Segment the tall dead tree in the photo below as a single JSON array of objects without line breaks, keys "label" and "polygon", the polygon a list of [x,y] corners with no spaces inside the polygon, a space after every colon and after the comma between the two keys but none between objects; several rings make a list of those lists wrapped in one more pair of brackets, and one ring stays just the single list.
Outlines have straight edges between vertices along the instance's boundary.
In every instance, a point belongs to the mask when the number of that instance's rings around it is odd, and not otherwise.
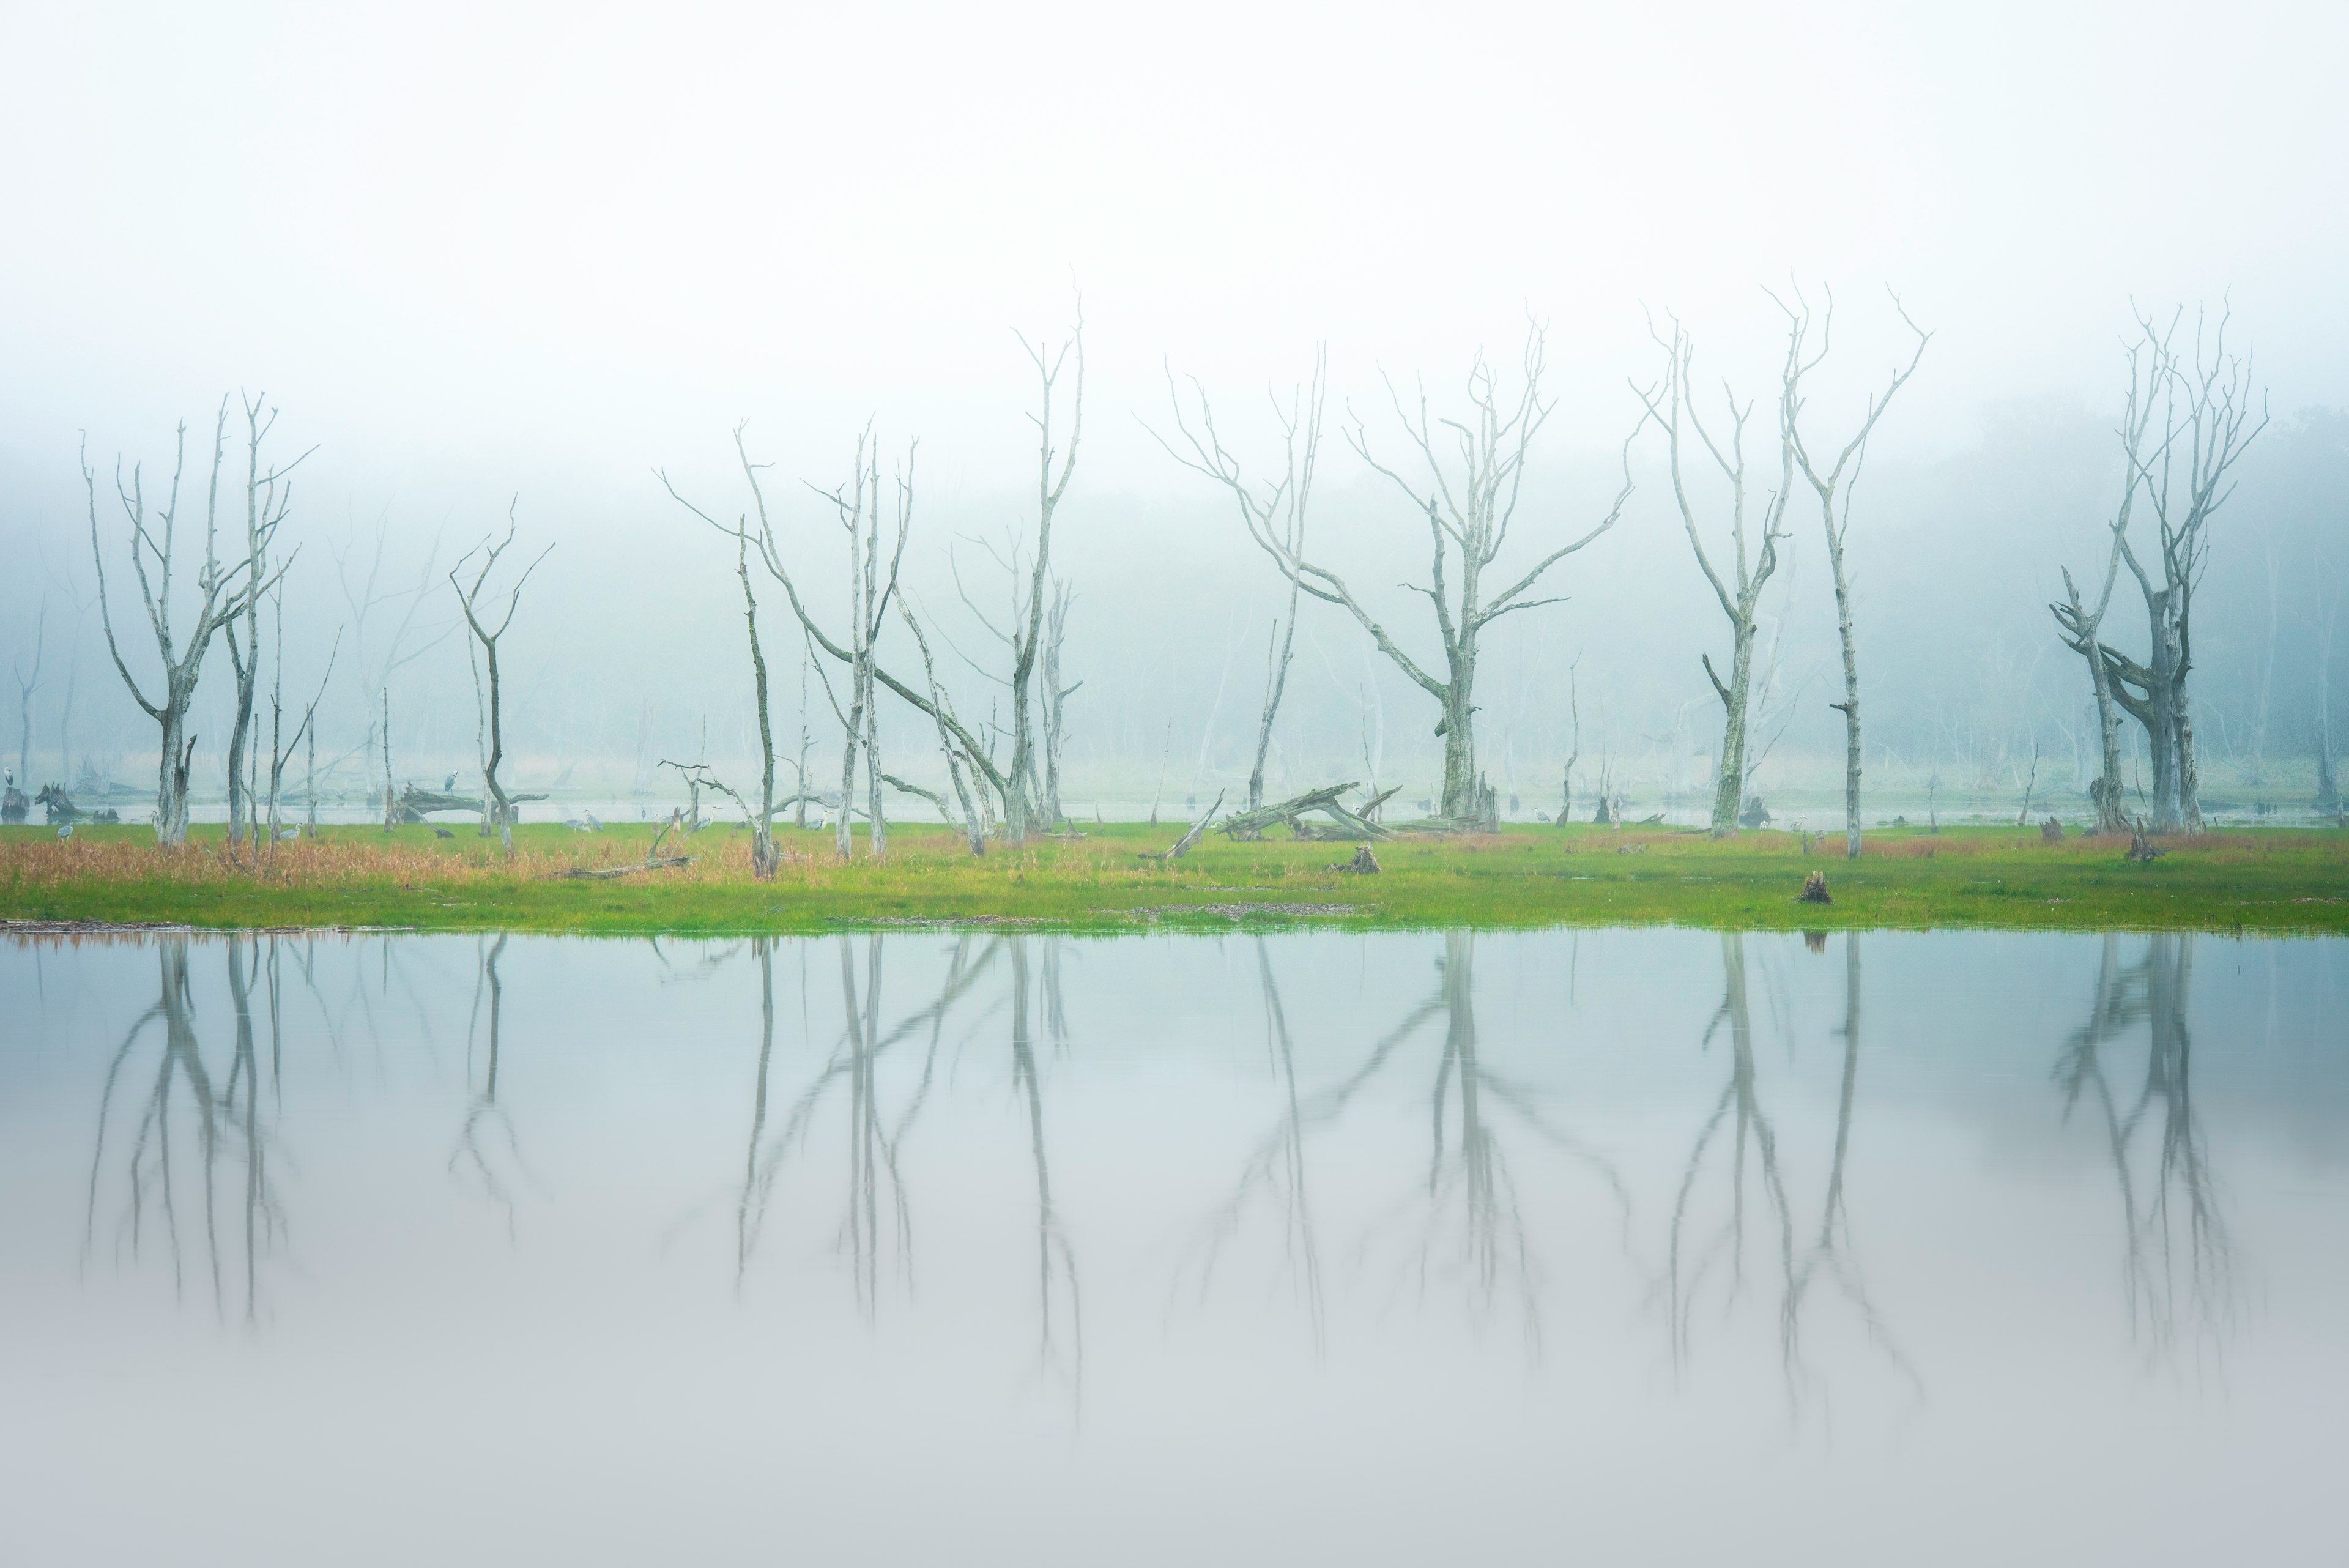
[{"label": "tall dead tree", "polygon": [[1052,583],[1052,601],[1045,624],[1045,639],[1040,671],[1043,686],[1041,695],[1041,723],[1044,766],[1040,800],[1047,830],[1056,830],[1066,818],[1061,800],[1062,769],[1066,731],[1065,703],[1082,686],[1083,680],[1062,686],[1062,657],[1068,617],[1075,597],[1064,582]]},{"label": "tall dead tree", "polygon": [[296,747],[314,735],[316,711],[326,691],[339,649],[339,629],[316,692],[304,711],[292,737],[284,736],[283,650],[283,587],[275,595],[275,649],[273,660],[273,685],[271,698],[271,732],[265,821],[256,833],[257,841],[267,845],[273,860],[280,826],[280,805],[283,774]]},{"label": "tall dead tree", "polygon": [[[1357,418],[1346,440],[1369,466],[1395,484],[1423,514],[1431,538],[1432,566],[1429,584],[1409,586],[1431,601],[1445,671],[1439,679],[1407,653],[1336,572],[1309,560],[1250,513],[1249,535],[1303,594],[1345,609],[1402,672],[1438,702],[1442,711],[1434,733],[1445,741],[1442,810],[1447,817],[1466,818],[1478,815],[1479,784],[1474,748],[1475,683],[1483,631],[1504,615],[1562,601],[1526,597],[1551,567],[1613,528],[1630,493],[1627,444],[1624,484],[1598,524],[1540,557],[1514,583],[1487,598],[1483,578],[1507,544],[1531,443],[1555,406],[1541,399],[1540,380],[1545,369],[1545,331],[1537,323],[1530,327],[1521,362],[1523,383],[1514,400],[1505,400],[1495,374],[1480,354],[1468,373],[1464,418],[1435,420],[1423,389],[1414,416],[1390,379],[1386,385],[1396,417],[1428,470],[1429,493],[1423,502],[1410,482],[1373,456],[1364,425]],[[1447,469],[1437,429],[1448,431],[1456,469]],[[1177,408],[1178,427],[1186,441],[1194,438]],[[1215,439],[1210,430],[1197,437],[1213,454]]]},{"label": "tall dead tree", "polygon": [[[1222,484],[1230,493],[1251,536],[1277,541],[1276,559],[1302,559],[1309,503],[1324,417],[1327,346],[1318,346],[1309,386],[1293,389],[1286,408],[1276,396],[1269,400],[1283,434],[1283,465],[1278,476],[1255,484],[1247,480],[1238,462],[1223,446],[1205,389],[1194,379],[1191,386],[1199,409],[1196,432],[1185,424],[1181,399],[1169,370],[1169,392],[1189,454],[1157,438],[1176,461]],[[1291,659],[1302,585],[1299,574],[1287,573],[1288,594],[1285,618],[1276,619],[1268,641],[1267,683],[1248,784],[1247,810],[1262,807],[1266,763]]]},{"label": "tall dead tree", "polygon": [[2312,735],[2316,753],[2317,790],[2315,804],[2322,810],[2339,814],[2343,803],[2335,774],[2333,737],[2331,726],[2330,673],[2341,596],[2336,587],[2325,599],[2321,619],[2315,624],[2315,709]]},{"label": "tall dead tree", "polygon": [[[337,555],[337,582],[347,607],[354,649],[353,671],[359,699],[370,715],[367,729],[357,753],[366,759],[378,751],[377,703],[388,703],[388,685],[393,675],[439,645],[460,622],[454,618],[437,628],[418,625],[418,617],[439,579],[437,558],[441,541],[438,532],[432,536],[411,587],[383,587],[385,552],[390,536],[388,517],[378,521],[374,544],[362,575],[354,582],[351,552],[347,548]],[[369,633],[378,611],[402,607],[388,635],[371,641]],[[469,643],[469,660],[478,686],[478,655]],[[490,831],[485,792],[482,836]],[[388,767],[384,787],[397,791]],[[383,735],[383,752],[388,753],[388,733]]]},{"label": "tall dead tree", "polygon": [[[2161,337],[2166,362],[2161,445],[2138,464],[2156,529],[2154,570],[2142,562],[2127,531],[2116,531],[2121,555],[2146,601],[2151,656],[2142,668],[2120,659],[2121,701],[2145,726],[2157,760],[2156,826],[2199,834],[2204,829],[2199,799],[2199,770],[2188,678],[2192,667],[2191,602],[2208,556],[2209,522],[2235,488],[2232,470],[2269,421],[2263,395],[2253,409],[2248,360],[2227,350],[2228,313],[2222,310],[2205,352],[2202,316],[2199,315],[2192,362],[2165,350],[2182,309]],[[2151,317],[2139,315],[2139,330],[2150,339],[2157,331]],[[2163,754],[2169,756],[2167,795],[2161,790]]]},{"label": "tall dead tree", "polygon": [[1782,389],[1781,420],[1797,464],[1817,498],[1831,568],[1845,685],[1844,701],[1829,704],[1844,714],[1847,734],[1846,803],[1847,858],[1861,857],[1862,723],[1850,584],[1846,548],[1851,519],[1851,503],[1874,428],[1894,397],[1917,370],[1930,337],[1909,318],[1896,296],[1893,305],[1917,339],[1907,366],[1895,371],[1880,393],[1870,396],[1857,430],[1837,452],[1831,465],[1816,462],[1801,433],[1802,377],[1824,360],[1830,346],[1834,301],[1830,291],[1819,324],[1818,355],[1806,360],[1803,356],[1811,317],[1806,300],[1797,291],[1792,307],[1781,303],[1789,318],[1790,349]]},{"label": "tall dead tree", "polygon": [[[862,623],[872,628],[862,646],[854,630],[846,642],[831,635],[816,618],[785,559],[759,472],[738,437],[738,455],[754,502],[761,558],[771,575],[781,586],[811,646],[836,662],[864,671],[874,687],[885,689],[948,732],[964,762],[1000,805],[1006,839],[1023,843],[1040,809],[1029,793],[1036,733],[1030,691],[1040,661],[1044,613],[1036,591],[1050,581],[1050,528],[1073,469],[1081,424],[1083,378],[1082,321],[1081,312],[1071,337],[1050,351],[1024,343],[1037,365],[1041,389],[1041,412],[1034,418],[1040,431],[1040,524],[1036,560],[1026,602],[1030,613],[1015,625],[1011,682],[1017,712],[1013,754],[1008,765],[997,763],[988,746],[938,697],[934,678],[917,688],[881,666],[869,639],[879,632],[878,616]],[[1074,370],[1073,418],[1065,453],[1054,445],[1053,432],[1061,377]],[[1024,748],[1019,737],[1022,725],[1028,737]],[[885,596],[873,602],[885,611]]]},{"label": "tall dead tree", "polygon": [[[747,514],[740,514],[731,530],[683,502],[663,473],[657,475],[670,494],[720,533],[730,536],[735,543],[736,573],[743,596],[761,761],[760,808],[751,824],[753,875],[760,879],[771,878],[780,862],[772,837],[776,761],[771,713],[768,670],[759,633],[757,599],[750,570],[750,536]],[[805,783],[802,766],[798,792],[803,823]],[[741,430],[738,425],[736,434],[739,444]]]},{"label": "tall dead tree", "polygon": [[[47,600],[44,597],[37,614],[31,671],[26,674],[21,665],[12,664],[12,673],[19,687],[20,720],[20,738],[16,776],[29,783],[30,711],[33,695],[39,688],[45,657]],[[58,763],[61,770],[65,767],[62,751]]]},{"label": "tall dead tree", "polygon": [[882,525],[884,498],[878,472],[878,445],[869,428],[859,439],[853,482],[824,493],[833,504],[848,542],[851,696],[843,724],[846,734],[835,847],[843,861],[851,856],[851,810],[858,751],[862,746],[866,761],[868,852],[876,860],[886,859],[886,831],[883,791],[885,780],[878,737],[877,642],[891,598],[895,596],[912,515],[914,448],[909,445],[906,466],[898,475],[895,537],[884,575]]},{"label": "tall dead tree", "polygon": [[[241,618],[233,618],[222,626],[236,690],[236,714],[228,749],[228,842],[242,842],[250,826],[258,839],[243,766],[248,749],[257,738],[256,685],[260,668],[258,597],[248,597]],[[291,473],[316,448],[305,452],[281,469],[262,470],[262,447],[278,415],[274,408],[262,413],[265,394],[243,400],[248,430],[248,469],[245,488],[246,550],[256,574],[267,573],[271,546],[291,507]],[[243,639],[239,638],[238,619],[243,621]]]},{"label": "tall dead tree", "polygon": [[2141,461],[2149,424],[2160,400],[2159,355],[2149,354],[2141,341],[2128,347],[2130,386],[2117,433],[2123,458],[2122,495],[2107,528],[2110,538],[2104,576],[2092,608],[2085,600],[2068,568],[2063,569],[2065,600],[2049,605],[2064,645],[2083,657],[2087,665],[2099,732],[2100,775],[2088,786],[2100,834],[2119,834],[2129,829],[2121,770],[2121,709],[2116,695],[2117,679],[2106,657],[2101,631],[2122,563],[2121,541],[2128,532],[2132,512],[2142,487]]},{"label": "tall dead tree", "polygon": [[[1661,389],[1635,389],[1651,418],[1665,431],[1674,499],[1693,553],[1728,621],[1732,631],[1731,673],[1725,682],[1704,653],[1700,660],[1725,711],[1710,831],[1715,838],[1736,834],[1745,777],[1750,696],[1759,600],[1776,566],[1795,465],[1794,444],[1783,419],[1779,421],[1780,470],[1778,483],[1761,506],[1759,547],[1749,547],[1747,461],[1743,441],[1753,401],[1741,405],[1725,383],[1723,391],[1728,430],[1725,448],[1704,425],[1692,385],[1693,339],[1675,317],[1669,340],[1650,327],[1667,361]],[[1694,433],[1729,488],[1730,574],[1725,577],[1708,551],[1690,489],[1682,425]],[[1799,340],[1790,340],[1784,377],[1797,379]]]},{"label": "tall dead tree", "polygon": [[[1005,833],[1009,843],[1025,843],[1045,806],[1035,795],[1033,782],[1037,724],[1032,690],[1044,644],[1048,584],[1051,582],[1052,526],[1072,473],[1081,436],[1085,368],[1081,301],[1071,335],[1056,346],[1019,337],[1038,371],[1040,410],[1030,417],[1038,431],[1037,532],[1024,619],[1011,627],[1010,703],[1013,723],[1012,749],[1008,774],[1012,789],[1005,803]],[[1066,452],[1055,450],[1053,429],[1058,405],[1058,383],[1073,356],[1074,382]],[[1047,820],[1045,831],[1057,825]]]},{"label": "tall dead tree", "polygon": [[[497,613],[497,597],[488,590],[489,578],[516,537],[515,506],[510,506],[509,525],[504,537],[492,545],[487,537],[462,556],[447,575],[487,674],[484,711],[486,742],[483,758],[484,785],[504,853],[511,857],[516,808],[497,774],[503,757],[501,672],[498,643],[512,623],[525,583],[554,546],[551,544],[532,561],[502,593],[504,607],[492,628],[487,618]],[[460,576],[478,554],[482,560],[469,587]]]},{"label": "tall dead tree", "polygon": [[2155,517],[2150,565],[2138,553],[2126,506],[2112,525],[2116,567],[2125,566],[2141,591],[2147,617],[2148,653],[2141,663],[2083,629],[2070,602],[2055,609],[2067,643],[2101,663],[2111,699],[2144,728],[2153,773],[2153,829],[2201,833],[2198,763],[2188,679],[2192,668],[2192,600],[2209,556],[2210,521],[2233,493],[2233,469],[2268,422],[2264,397],[2254,406],[2249,363],[2226,347],[2229,316],[2223,309],[2214,327],[2199,314],[2190,360],[2174,346],[2182,309],[2165,326],[2141,311],[2130,358],[2133,387],[2122,433],[2129,482]]},{"label": "tall dead tree", "polygon": [[128,524],[131,559],[161,668],[160,698],[150,701],[129,669],[113,629],[98,528],[94,474],[84,446],[82,456],[93,556],[98,577],[98,599],[109,655],[135,701],[160,726],[159,784],[155,822],[159,844],[174,846],[183,843],[189,821],[189,778],[195,739],[187,730],[190,711],[211,640],[227,622],[245,613],[248,604],[273,586],[251,555],[224,562],[220,556],[217,508],[220,476],[225,461],[228,400],[223,399],[216,418],[215,443],[207,496],[202,561],[196,574],[196,615],[181,641],[172,623],[173,580],[178,564],[176,532],[184,468],[185,424],[178,427],[171,485],[160,511],[150,516],[143,489],[143,465],[132,464],[127,483],[118,456],[114,485]]}]

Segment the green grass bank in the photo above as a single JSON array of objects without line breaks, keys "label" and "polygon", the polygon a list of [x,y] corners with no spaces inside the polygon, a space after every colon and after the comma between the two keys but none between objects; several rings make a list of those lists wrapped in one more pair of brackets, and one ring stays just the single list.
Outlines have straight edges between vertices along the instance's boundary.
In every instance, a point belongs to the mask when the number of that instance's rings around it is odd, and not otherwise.
[{"label": "green grass bank", "polygon": [[[1353,845],[1279,838],[1234,845],[1211,833],[1185,859],[1161,867],[1139,853],[1167,848],[1180,828],[1115,824],[973,860],[943,827],[893,826],[887,863],[835,860],[829,834],[781,830],[787,861],[771,882],[751,877],[747,832],[719,825],[683,842],[691,865],[600,879],[559,875],[642,863],[653,829],[628,826],[587,835],[554,825],[522,828],[512,862],[471,829],[332,827],[261,857],[223,853],[220,829],[196,829],[186,847],[161,852],[146,827],[83,828],[63,842],[48,827],[0,828],[0,919],[17,922],[192,925],[215,928],[374,927],[594,934],[799,932],[926,921],[1011,921],[1092,932],[1306,922],[1375,928],[1588,926],[1666,923],[1727,929],[1969,928],[2336,932],[2349,930],[2349,833],[2246,828],[2168,842],[2151,864],[2129,864],[2114,840],[2042,841],[2035,828],[1884,829],[1857,863],[1785,833],[1751,832],[1723,842],[1682,830],[1515,826],[1492,837],[1396,838],[1376,846],[1377,875],[1340,871]],[[1825,872],[1833,903],[1797,901],[1809,871]]]}]

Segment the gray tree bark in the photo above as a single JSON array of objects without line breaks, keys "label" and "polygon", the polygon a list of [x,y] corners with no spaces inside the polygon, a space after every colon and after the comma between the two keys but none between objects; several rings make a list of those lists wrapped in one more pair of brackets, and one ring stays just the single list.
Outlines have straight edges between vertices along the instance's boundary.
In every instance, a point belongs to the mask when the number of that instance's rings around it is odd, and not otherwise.
[{"label": "gray tree bark", "polygon": [[[516,524],[510,507],[509,526],[504,537],[492,547],[486,537],[455,565],[448,576],[472,638],[481,649],[486,678],[487,750],[484,761],[484,788],[490,797],[502,850],[511,857],[516,810],[498,775],[503,756],[499,643],[516,616],[523,587],[554,545],[551,545],[532,560],[504,595],[504,612],[492,630],[486,621],[486,585],[501,556],[515,542]],[[459,575],[477,553],[484,556],[470,587],[460,582]]]},{"label": "gray tree bark", "polygon": [[1826,315],[1820,324],[1821,348],[1817,357],[1806,360],[1803,352],[1809,325],[1808,303],[1797,293],[1794,308],[1781,305],[1790,317],[1790,347],[1781,400],[1781,424],[1801,470],[1817,499],[1830,561],[1845,688],[1844,701],[1830,705],[1845,715],[1847,746],[1845,791],[1847,858],[1861,858],[1863,849],[1860,803],[1863,761],[1863,740],[1856,642],[1846,547],[1850,522],[1851,491],[1856,487],[1873,429],[1894,397],[1920,366],[1930,335],[1917,327],[1895,297],[1894,306],[1918,339],[1907,367],[1895,372],[1883,390],[1870,399],[1859,428],[1826,469],[1814,462],[1800,432],[1801,378],[1823,360],[1831,334],[1833,297],[1827,295]]},{"label": "gray tree bark", "polygon": [[[30,705],[33,695],[38,690],[44,662],[47,602],[44,596],[36,619],[32,669],[28,677],[20,668],[12,664],[12,672],[19,686],[20,706],[20,738],[16,778],[29,783]],[[64,757],[60,754],[60,769],[64,768]]]},{"label": "gray tree bark", "polygon": [[82,462],[101,617],[110,656],[134,701],[160,727],[158,800],[155,820],[159,845],[177,846],[183,843],[189,821],[189,778],[195,737],[188,732],[189,713],[211,639],[229,622],[244,613],[249,602],[274,585],[250,556],[224,564],[218,555],[217,499],[219,475],[225,458],[228,400],[223,399],[217,416],[203,556],[197,576],[197,614],[182,644],[172,627],[172,593],[176,559],[176,525],[184,465],[184,422],[178,428],[171,490],[160,514],[149,516],[140,466],[133,464],[127,485],[118,459],[114,485],[128,524],[132,563],[161,668],[160,700],[150,700],[128,668],[113,628],[97,514],[95,478],[84,448]]},{"label": "gray tree bark", "polygon": [[[236,687],[235,717],[228,749],[228,842],[233,846],[257,833],[244,770],[248,748],[258,740],[256,693],[259,661],[258,595],[247,597],[241,618],[231,618],[222,628]],[[248,471],[246,482],[246,552],[255,576],[266,574],[270,547],[291,506],[291,471],[310,454],[307,451],[283,470],[261,471],[261,448],[278,415],[274,409],[262,418],[264,394],[243,401],[248,427]],[[244,637],[240,644],[237,621],[243,620]]]},{"label": "gray tree bark", "polygon": [[[1751,680],[1759,599],[1776,567],[1785,507],[1791,496],[1795,464],[1795,445],[1786,420],[1780,418],[1780,483],[1763,508],[1759,551],[1748,552],[1746,462],[1742,437],[1753,403],[1742,406],[1723,389],[1730,430],[1726,450],[1706,431],[1690,387],[1693,341],[1675,318],[1670,340],[1650,330],[1666,356],[1666,373],[1661,392],[1636,388],[1649,417],[1665,431],[1674,498],[1696,559],[1732,628],[1731,676],[1724,683],[1706,654],[1700,660],[1724,710],[1723,732],[1710,830],[1714,838],[1736,835],[1745,780]],[[1684,420],[1730,486],[1731,575],[1725,579],[1707,552],[1687,483],[1682,437]],[[1798,340],[1791,337],[1785,378],[1799,378]]]}]

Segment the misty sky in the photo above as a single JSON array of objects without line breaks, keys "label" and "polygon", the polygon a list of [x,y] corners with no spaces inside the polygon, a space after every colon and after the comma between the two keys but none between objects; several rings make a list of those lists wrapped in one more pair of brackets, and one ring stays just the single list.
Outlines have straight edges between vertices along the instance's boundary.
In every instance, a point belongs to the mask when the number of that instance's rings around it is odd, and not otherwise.
[{"label": "misty sky", "polygon": [[[726,431],[740,420],[790,476],[836,478],[857,428],[921,438],[927,495],[972,526],[1011,524],[1031,462],[1027,369],[1011,330],[1061,331],[1081,286],[1090,348],[1085,548],[1139,585],[1172,540],[1165,496],[1214,510],[1152,441],[1167,361],[1233,400],[1296,379],[1326,339],[1335,402],[1373,392],[1381,369],[1448,387],[1479,345],[1512,359],[1529,311],[1550,322],[1560,460],[1596,459],[1631,428],[1628,378],[1654,372],[1641,306],[1678,310],[1718,368],[1753,379],[1777,328],[1763,284],[1833,285],[1848,309],[1847,350],[1820,400],[1853,401],[1890,361],[1887,286],[1937,335],[1928,368],[1882,439],[1889,460],[1930,461],[1978,441],[1986,410],[2021,399],[2108,410],[2130,304],[2230,298],[2279,411],[2349,401],[2349,304],[2341,288],[2349,10],[2333,5],[2105,5],[879,7],[34,6],[0,8],[0,545],[87,567],[76,446],[162,460],[176,419],[201,423],[224,389],[266,387],[292,445],[316,443],[303,515],[320,529],[373,521],[471,540],[516,495],[570,556],[625,575],[677,535],[656,465],[725,504]],[[0,618],[20,632],[37,584],[22,573],[0,588]]]}]

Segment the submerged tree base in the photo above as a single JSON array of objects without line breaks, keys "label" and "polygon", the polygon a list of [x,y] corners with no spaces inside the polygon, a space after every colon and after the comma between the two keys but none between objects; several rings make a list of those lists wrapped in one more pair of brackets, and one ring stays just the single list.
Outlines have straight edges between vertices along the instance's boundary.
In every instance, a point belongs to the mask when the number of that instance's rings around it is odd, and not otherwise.
[{"label": "submerged tree base", "polygon": [[1091,827],[1083,839],[1045,841],[975,858],[949,828],[893,828],[888,864],[835,859],[829,833],[778,829],[781,864],[771,881],[753,877],[749,832],[714,826],[690,840],[691,863],[616,879],[575,875],[644,862],[653,826],[584,834],[553,824],[517,828],[512,861],[472,836],[439,840],[429,828],[336,827],[254,854],[226,849],[219,827],[195,827],[183,848],[159,849],[149,827],[85,828],[61,842],[49,828],[0,828],[0,921],[243,928],[356,927],[594,933],[803,932],[916,922],[1006,921],[1077,931],[1334,921],[1350,926],[1520,928],[1670,923],[1726,929],[1981,928],[2349,931],[2349,832],[2245,828],[2167,841],[2158,862],[2130,863],[2124,838],[2084,836],[2049,842],[2038,827],[1871,832],[1863,860],[1833,859],[1835,902],[1801,902],[1806,876],[1827,859],[1793,833],[1757,832],[1715,841],[1699,830],[1513,827],[1495,836],[1400,836],[1381,842],[1375,879],[1331,866],[1327,843],[1276,838],[1234,844],[1211,834],[1183,860],[1158,864],[1137,852],[1163,847],[1164,829],[1136,824]]}]

